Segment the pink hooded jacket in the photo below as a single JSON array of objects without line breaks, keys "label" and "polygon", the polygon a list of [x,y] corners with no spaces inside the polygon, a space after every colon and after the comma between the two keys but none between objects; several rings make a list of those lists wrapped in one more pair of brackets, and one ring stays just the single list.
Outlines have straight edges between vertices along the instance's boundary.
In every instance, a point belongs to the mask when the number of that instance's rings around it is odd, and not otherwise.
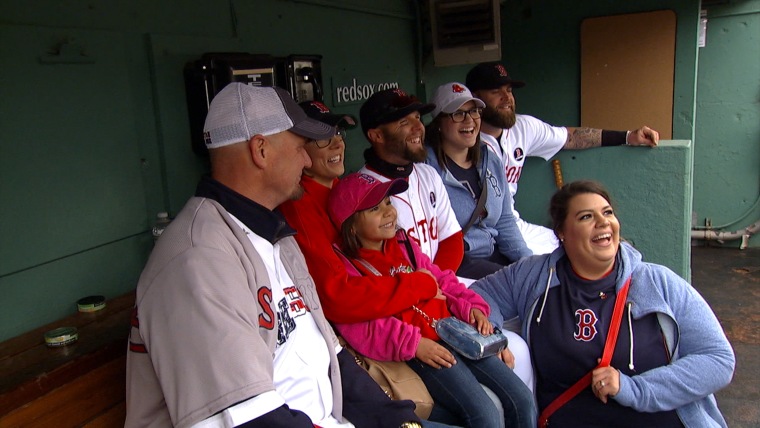
[{"label": "pink hooded jacket", "polygon": [[[365,322],[345,324],[335,324],[335,328],[352,347],[361,354],[380,361],[406,361],[414,358],[421,336],[419,328],[393,317],[387,317]],[[471,309],[479,309],[488,317],[490,313],[490,307],[478,294],[465,287],[451,270],[442,270],[425,255],[416,243],[408,238],[403,230],[398,230],[395,241],[405,241],[410,245],[401,245],[401,251],[414,267],[429,270],[436,279],[442,292],[446,296],[448,307],[454,317],[469,323]],[[356,276],[362,275],[353,262],[339,252],[338,253],[343,260],[349,275]],[[411,258],[406,248],[411,248],[414,253]]]}]

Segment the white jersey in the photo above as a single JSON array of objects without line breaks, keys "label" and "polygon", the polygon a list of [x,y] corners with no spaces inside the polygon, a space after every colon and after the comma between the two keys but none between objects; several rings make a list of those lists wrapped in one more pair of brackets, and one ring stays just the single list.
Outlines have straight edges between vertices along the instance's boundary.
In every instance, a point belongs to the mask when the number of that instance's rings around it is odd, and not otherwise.
[{"label": "white jersey", "polygon": [[[424,253],[433,259],[437,253],[439,242],[459,232],[461,228],[452,209],[448,194],[440,176],[431,166],[421,163],[415,163],[412,172],[408,178],[409,187],[406,191],[392,196],[391,200],[398,213],[397,223],[399,227],[404,228],[409,236],[417,242]],[[384,183],[391,179],[365,166],[359,171],[368,174]]]},{"label": "white jersey", "polygon": [[275,391],[266,392],[228,408],[193,426],[193,428],[225,428],[237,426],[257,418],[285,404],[291,408],[302,411],[319,426],[325,428],[354,428],[353,424],[336,420],[331,414],[333,403],[331,381],[328,375],[330,360],[327,344],[297,289],[282,264],[277,243],[273,244],[258,236],[236,217],[229,214],[243,230],[264,261],[272,286],[272,300],[278,313],[278,339],[273,362],[273,380]]},{"label": "white jersey", "polygon": [[514,126],[503,131],[499,140],[485,133],[480,134],[482,141],[495,153],[499,156],[505,166],[505,172],[508,185],[513,198],[513,204],[512,208],[515,216],[519,219],[519,214],[514,208],[514,202],[518,187],[518,183],[525,160],[528,156],[541,157],[548,160],[562,149],[567,139],[567,128],[552,126],[531,116],[525,115],[516,115],[516,122]]},{"label": "white jersey", "polygon": [[508,186],[512,195],[512,209],[518,226],[529,249],[535,254],[544,254],[552,252],[558,245],[556,237],[551,229],[529,223],[521,219],[519,213],[514,206],[519,180],[525,160],[529,156],[539,157],[548,160],[562,149],[567,139],[567,128],[553,126],[531,116],[525,115],[516,115],[516,122],[514,126],[503,131],[498,141],[492,136],[481,132],[480,137],[489,149],[500,157],[505,167],[505,172]]}]

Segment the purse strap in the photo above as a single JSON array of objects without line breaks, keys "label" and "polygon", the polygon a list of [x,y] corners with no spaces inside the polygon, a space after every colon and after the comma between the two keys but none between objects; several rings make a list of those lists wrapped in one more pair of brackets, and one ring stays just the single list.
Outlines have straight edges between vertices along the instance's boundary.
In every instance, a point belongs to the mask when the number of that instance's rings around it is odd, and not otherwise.
[{"label": "purse strap", "polygon": [[[609,366],[615,347],[623,317],[623,311],[626,301],[631,278],[629,277],[623,287],[617,295],[614,309],[605,344],[601,361],[597,367],[605,367]],[[538,425],[541,428],[548,427],[548,420],[550,416],[584,389],[590,385],[593,371],[592,369],[573,385],[557,397],[543,410],[539,416]]]},{"label": "purse strap", "polygon": [[422,310],[415,305],[412,305],[412,309],[423,317],[430,325],[433,329],[435,329],[437,324],[438,319],[432,318],[428,315]]},{"label": "purse strap", "polygon": [[480,195],[478,199],[477,205],[470,218],[468,222],[462,229],[463,236],[467,231],[474,223],[481,214],[483,210],[486,200],[487,193],[487,189],[484,184],[482,187]]}]

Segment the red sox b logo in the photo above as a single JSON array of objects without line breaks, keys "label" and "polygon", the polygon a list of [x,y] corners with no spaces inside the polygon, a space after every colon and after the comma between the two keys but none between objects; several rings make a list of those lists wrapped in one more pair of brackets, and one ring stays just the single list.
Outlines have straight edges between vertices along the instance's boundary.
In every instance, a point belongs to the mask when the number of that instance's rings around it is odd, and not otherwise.
[{"label": "red sox b logo", "polygon": [[577,329],[574,335],[574,338],[579,341],[584,341],[589,342],[596,336],[597,332],[595,325],[597,323],[598,319],[593,311],[589,309],[579,309],[575,311],[576,322],[576,327]]},{"label": "red sox b logo", "polygon": [[452,91],[455,93],[463,93],[465,90],[466,89],[462,86],[456,83],[455,83],[453,84],[452,85]]}]

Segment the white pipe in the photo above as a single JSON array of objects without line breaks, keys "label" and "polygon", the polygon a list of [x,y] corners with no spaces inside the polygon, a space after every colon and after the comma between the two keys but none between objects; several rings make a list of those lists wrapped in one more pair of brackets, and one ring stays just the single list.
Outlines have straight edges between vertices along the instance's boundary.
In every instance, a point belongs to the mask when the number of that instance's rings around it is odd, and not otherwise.
[{"label": "white pipe", "polygon": [[711,230],[691,230],[691,239],[708,240],[714,240],[722,243],[729,240],[743,239],[739,249],[746,249],[748,245],[748,239],[760,229],[760,219],[744,229],[731,232],[726,232]]}]

